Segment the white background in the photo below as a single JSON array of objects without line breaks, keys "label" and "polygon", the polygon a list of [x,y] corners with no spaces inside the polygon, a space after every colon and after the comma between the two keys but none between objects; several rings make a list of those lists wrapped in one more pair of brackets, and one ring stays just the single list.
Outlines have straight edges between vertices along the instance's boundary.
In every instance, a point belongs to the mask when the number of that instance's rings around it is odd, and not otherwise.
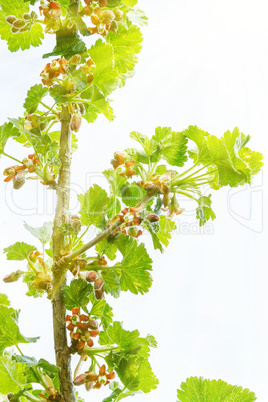
[{"label": "white background", "polygon": [[[156,336],[160,347],[152,353],[151,363],[160,381],[158,389],[149,395],[135,396],[135,402],[175,401],[178,385],[189,376],[220,379],[247,387],[256,392],[259,401],[268,401],[267,380],[268,342],[267,244],[266,205],[264,190],[265,174],[260,174],[251,188],[225,189],[213,193],[213,206],[218,218],[204,229],[199,229],[190,203],[181,201],[181,206],[188,210],[180,219],[179,229],[163,256],[149,246],[149,251],[154,261],[154,285],[146,296],[124,294],[117,300],[110,300],[114,308],[115,318],[123,321],[126,329],[138,328],[143,336],[150,332]],[[267,148],[268,106],[268,53],[267,1],[229,0],[168,0],[141,1],[140,6],[149,16],[149,27],[144,29],[144,44],[134,78],[128,81],[126,86],[112,95],[116,119],[111,124],[102,117],[93,125],[84,124],[79,135],[80,152],[73,156],[73,209],[77,208],[75,192],[85,191],[89,181],[105,185],[98,173],[107,168],[113,152],[134,145],[128,138],[129,131],[136,130],[151,136],[158,125],[169,126],[178,131],[193,123],[213,134],[221,136],[226,130],[238,126],[243,133],[252,135],[250,147],[264,153]],[[11,191],[12,185],[0,182],[1,235],[0,249],[16,241],[27,241],[34,244],[34,240],[23,228],[23,220],[33,226],[40,226],[44,220],[52,220],[54,201],[52,193],[40,185],[37,196],[37,185],[28,182],[20,191]],[[1,125],[8,117],[16,117],[23,113],[22,105],[29,86],[39,82],[39,75],[45,63],[41,58],[42,53],[50,51],[54,38],[49,38],[42,48],[33,48],[29,51],[10,54],[5,44],[1,42]],[[24,353],[53,360],[52,332],[50,306],[47,300],[34,300],[25,296],[26,285],[1,283],[0,290],[10,297],[13,307],[22,309],[21,320],[22,332],[28,336],[42,335],[40,341],[34,346],[22,345]],[[1,256],[1,277],[14,270],[23,268],[23,264],[8,262]],[[27,154],[26,150],[10,142],[6,148],[20,159]],[[105,390],[86,393],[86,401],[99,401],[109,392]],[[1,170],[13,163],[2,156],[0,163]],[[144,240],[150,245],[149,237]]]}]

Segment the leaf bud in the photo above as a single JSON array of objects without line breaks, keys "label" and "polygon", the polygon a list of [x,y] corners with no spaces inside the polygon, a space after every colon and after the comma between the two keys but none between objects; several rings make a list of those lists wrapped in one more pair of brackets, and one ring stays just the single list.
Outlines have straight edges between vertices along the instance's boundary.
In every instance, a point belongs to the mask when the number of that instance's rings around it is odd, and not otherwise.
[{"label": "leaf bud", "polygon": [[102,288],[99,290],[95,290],[95,296],[97,300],[102,300],[104,297],[104,289]]},{"label": "leaf bud", "polygon": [[158,222],[159,220],[159,216],[156,214],[152,213],[147,215],[147,219],[152,223]]},{"label": "leaf bud", "polygon": [[4,282],[7,283],[15,282],[16,281],[22,276],[23,272],[23,271],[18,270],[15,272],[13,272],[8,275],[6,275],[3,279]]},{"label": "leaf bud", "polygon": [[99,290],[103,287],[104,283],[104,281],[102,277],[98,278],[94,283],[94,288],[95,290]]},{"label": "leaf bud", "polygon": [[86,380],[86,376],[85,374],[81,374],[79,375],[73,380],[73,384],[76,386],[79,386],[85,384]]},{"label": "leaf bud", "polygon": [[73,131],[78,132],[82,122],[82,118],[80,113],[78,112],[76,112],[72,117],[70,124],[70,129]]},{"label": "leaf bud", "polygon": [[115,9],[114,12],[116,22],[117,20],[118,22],[123,20],[123,18],[124,14],[122,10],[119,9]]},{"label": "leaf bud", "polygon": [[25,25],[25,21],[21,19],[17,19],[19,20],[15,20],[13,23],[13,27],[18,28],[19,28],[19,29],[24,27]]},{"label": "leaf bud", "polygon": [[86,280],[91,283],[92,283],[93,281],[94,283],[97,278],[97,273],[94,271],[89,271],[86,276]]},{"label": "leaf bud", "polygon": [[18,19],[13,15],[10,15],[6,17],[6,22],[10,23],[8,24],[14,24],[12,23]]}]

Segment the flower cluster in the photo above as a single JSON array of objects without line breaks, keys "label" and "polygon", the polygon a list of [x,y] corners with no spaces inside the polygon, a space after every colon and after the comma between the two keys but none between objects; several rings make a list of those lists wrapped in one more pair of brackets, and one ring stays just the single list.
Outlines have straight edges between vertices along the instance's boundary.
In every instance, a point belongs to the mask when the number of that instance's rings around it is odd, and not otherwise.
[{"label": "flower cluster", "polygon": [[39,11],[40,9],[40,14],[44,16],[44,23],[46,24],[45,31],[47,33],[54,33],[58,28],[59,30],[59,25],[58,21],[62,14],[61,11],[61,7],[59,3],[55,1],[51,0],[41,0],[40,2]]},{"label": "flower cluster", "polygon": [[85,0],[86,5],[80,12],[80,16],[89,16],[91,20],[93,26],[88,28],[91,34],[99,34],[105,37],[109,31],[117,32],[118,27],[118,22],[123,21],[124,13],[120,9],[110,10],[105,9],[104,11],[100,9],[108,5],[108,0]]},{"label": "flower cluster", "polygon": [[111,163],[114,169],[116,169],[120,176],[125,177],[131,177],[135,174],[135,170],[133,168],[134,163],[135,165],[135,160],[127,160],[128,156],[126,152],[114,152],[114,157],[111,161]]},{"label": "flower cluster", "polygon": [[67,60],[65,59],[61,59],[57,58],[59,59],[54,59],[51,63],[47,63],[44,69],[41,73],[40,75],[42,78],[41,80],[44,85],[49,87],[53,85],[55,82],[54,80],[58,78],[62,73],[63,75],[67,73],[68,64],[69,64]]},{"label": "flower cluster", "polygon": [[73,344],[80,353],[87,346],[92,347],[94,343],[91,337],[95,337],[99,334],[98,325],[97,321],[89,318],[86,314],[80,314],[80,308],[77,307],[72,309],[72,315],[67,315],[65,321],[67,324],[67,328],[70,332],[70,336]]},{"label": "flower cluster", "polygon": [[115,372],[113,371],[108,372],[110,373],[106,373],[106,369],[105,365],[102,365],[99,370],[99,374],[91,373],[88,371],[84,373],[79,375],[74,379],[73,383],[77,386],[85,384],[86,390],[88,391],[92,389],[100,389],[102,385],[106,386],[107,385],[115,378]]},{"label": "flower cluster", "polygon": [[21,33],[25,32],[30,31],[32,26],[35,22],[35,21],[38,17],[36,13],[33,10],[30,14],[28,13],[24,13],[22,18],[21,19],[17,19],[15,15],[10,15],[6,17],[6,22],[8,22],[11,26],[11,32],[15,34],[16,33]]},{"label": "flower cluster", "polygon": [[122,223],[110,236],[114,236],[116,233],[120,233],[131,236],[136,238],[142,235],[143,231],[137,227],[141,224],[142,220],[141,216],[141,212],[142,211],[137,208],[133,207],[127,208],[127,207],[122,210],[120,214],[115,216],[113,219],[108,222],[108,227],[109,227],[119,218]]},{"label": "flower cluster", "polygon": [[6,182],[13,181],[13,185],[14,189],[18,189],[22,187],[25,183],[27,170],[29,174],[30,173],[35,173],[36,169],[40,164],[40,162],[38,158],[37,158],[35,154],[30,154],[27,158],[23,159],[22,164],[23,165],[17,165],[7,168],[3,171],[4,176],[8,176],[3,180]]}]

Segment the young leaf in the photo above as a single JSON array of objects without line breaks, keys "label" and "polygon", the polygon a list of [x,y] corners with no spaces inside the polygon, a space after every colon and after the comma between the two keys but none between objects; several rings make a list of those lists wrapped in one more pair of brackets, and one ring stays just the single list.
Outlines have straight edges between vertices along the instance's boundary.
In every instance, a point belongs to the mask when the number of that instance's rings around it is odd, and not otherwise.
[{"label": "young leaf", "polygon": [[120,176],[116,170],[112,169],[107,169],[109,170],[105,170],[103,173],[109,183],[110,191],[112,195],[117,196],[121,196],[121,189],[126,183],[127,179],[124,177]]},{"label": "young leaf", "polygon": [[112,309],[109,305],[105,300],[97,300],[93,292],[90,296],[90,302],[92,303],[92,307],[90,311],[89,312],[90,316],[94,316],[97,318],[101,318],[101,323],[103,327],[104,331],[109,327],[113,320],[112,321],[113,314]]},{"label": "young leaf", "polygon": [[114,51],[114,55],[115,67],[120,75],[121,81],[121,85],[124,85],[126,79],[133,70],[137,61],[137,55],[141,49],[142,35],[140,30],[137,26],[133,25],[126,29],[123,24],[119,24],[117,33],[110,31],[106,38],[106,41],[113,46]]},{"label": "young leaf", "polygon": [[19,391],[23,388],[26,383],[26,378],[24,374],[25,369],[25,365],[11,360],[9,356],[4,356],[0,358],[0,379],[1,377],[0,386],[0,393],[6,394],[10,392],[15,393]]},{"label": "young leaf", "polygon": [[85,280],[81,278],[79,278],[71,281],[70,286],[67,285],[63,287],[64,299],[64,301],[66,305],[66,310],[70,310],[75,307],[85,307],[89,303],[90,297],[89,297],[93,290],[93,289],[92,285]]},{"label": "young leaf", "polygon": [[0,356],[6,347],[17,345],[20,343],[25,343],[36,342],[38,338],[27,338],[22,335],[19,330],[17,323],[17,319],[19,312],[9,307],[2,305],[0,311],[0,320],[1,324],[0,329]]},{"label": "young leaf", "polygon": [[203,226],[209,219],[213,220],[217,217],[216,216],[211,207],[212,202],[211,199],[211,195],[207,196],[201,196],[198,201],[199,206],[198,207],[196,210],[196,216],[200,223],[200,226]]},{"label": "young leaf", "polygon": [[127,350],[135,348],[138,346],[149,345],[149,343],[146,338],[140,338],[139,336],[140,334],[138,330],[131,331],[123,330],[121,322],[115,321],[107,330],[106,332],[101,332],[100,334],[99,343],[102,345],[108,344],[111,345],[117,344],[121,349]]},{"label": "young leaf", "polygon": [[7,255],[6,256],[8,260],[22,260],[27,259],[27,258],[31,251],[35,251],[36,249],[36,247],[35,247],[23,242],[16,242],[16,243],[8,247],[3,250]]},{"label": "young leaf", "polygon": [[148,24],[148,19],[145,14],[144,11],[137,7],[133,7],[135,8],[129,10],[127,13],[127,18],[134,24],[136,24],[142,26],[147,26]]},{"label": "young leaf", "polygon": [[105,293],[108,293],[112,295],[113,297],[118,298],[120,294],[121,286],[120,288],[120,283],[116,274],[114,270],[112,269],[108,269],[103,271],[102,272],[102,276],[104,280],[104,289]]},{"label": "young leaf", "polygon": [[4,152],[4,149],[7,142],[9,138],[14,138],[19,136],[20,134],[18,129],[12,126],[14,125],[10,122],[9,123],[5,123],[1,126],[0,127],[0,156],[1,158],[1,153]]},{"label": "young leaf", "polygon": [[171,238],[171,232],[175,230],[176,230],[177,226],[176,226],[175,222],[163,215],[160,215],[159,226],[159,231],[157,232],[157,236],[160,242],[166,246],[167,247]]},{"label": "young leaf", "polygon": [[258,152],[252,151],[247,147],[242,147],[238,152],[239,156],[244,162],[250,170],[251,171],[251,175],[256,175],[260,170],[263,165],[262,158],[263,160],[263,156],[262,154]]},{"label": "young leaf", "polygon": [[130,291],[135,294],[141,293],[142,294],[148,292],[150,287],[152,283],[152,277],[148,271],[152,270],[152,261],[147,252],[145,248],[144,244],[138,245],[137,241],[127,236],[121,235],[117,242],[117,246],[119,250],[123,256],[123,260],[118,270],[120,277],[120,283],[122,291]]},{"label": "young leaf", "polygon": [[188,159],[186,154],[187,148],[187,138],[183,134],[179,132],[175,132],[169,127],[156,127],[155,134],[152,138],[158,146],[158,150],[161,155],[170,165],[182,167],[187,160]]},{"label": "young leaf", "polygon": [[144,393],[148,393],[152,390],[157,389],[158,381],[154,374],[148,361],[146,358],[138,356],[134,356],[126,360],[124,359],[121,360],[119,365],[116,370],[119,377],[123,384],[127,388],[131,391],[136,391],[140,390],[144,392]]},{"label": "young leaf", "polygon": [[63,57],[67,59],[71,58],[74,54],[81,54],[87,51],[86,45],[80,38],[78,34],[74,31],[67,28],[63,28],[58,30],[56,36],[56,45],[51,53],[44,54],[42,58],[47,58],[51,56],[55,56],[60,55],[63,59]]},{"label": "young leaf", "polygon": [[41,84],[36,84],[29,89],[27,93],[27,96],[23,105],[27,112],[31,114],[35,112],[38,108],[39,104],[42,100],[44,96],[46,96],[48,92],[48,88],[45,87]]},{"label": "young leaf", "polygon": [[118,72],[114,68],[114,59],[113,46],[104,42],[99,38],[94,45],[89,49],[89,53],[94,62],[96,67],[94,71],[94,85],[96,85],[105,96],[110,94],[112,92],[118,87],[120,82],[118,78]]},{"label": "young leaf", "polygon": [[116,258],[117,247],[116,244],[106,238],[98,243],[95,247],[96,252],[101,256],[106,255],[108,259],[113,260]]},{"label": "young leaf", "polygon": [[4,294],[0,294],[0,305],[4,305],[8,306],[10,305],[10,301],[9,301],[7,296]]},{"label": "young leaf", "polygon": [[137,205],[143,198],[146,194],[146,192],[142,187],[138,187],[136,183],[132,183],[130,186],[126,184],[121,189],[121,194],[122,200],[125,205],[129,207],[133,207]]},{"label": "young leaf", "polygon": [[99,186],[95,184],[84,194],[77,195],[81,206],[80,212],[82,225],[88,226],[92,224],[97,227],[101,227],[103,220],[104,213],[109,203],[109,198],[107,195],[106,191]]},{"label": "young leaf", "polygon": [[53,226],[53,222],[46,222],[40,227],[34,228],[30,226],[25,222],[24,223],[24,227],[35,237],[40,240],[40,242],[44,245],[51,241],[52,235]]},{"label": "young leaf", "polygon": [[177,390],[178,402],[196,402],[200,401],[215,402],[228,401],[253,402],[257,399],[254,393],[250,391],[239,386],[234,386],[227,383],[221,380],[208,380],[201,377],[191,377],[181,384],[181,389]]},{"label": "young leaf", "polygon": [[149,157],[158,150],[158,148],[156,142],[152,139],[149,138],[149,137],[138,132],[131,132],[130,134],[130,138],[133,139],[139,143],[143,148],[145,153],[146,153],[147,157]]}]

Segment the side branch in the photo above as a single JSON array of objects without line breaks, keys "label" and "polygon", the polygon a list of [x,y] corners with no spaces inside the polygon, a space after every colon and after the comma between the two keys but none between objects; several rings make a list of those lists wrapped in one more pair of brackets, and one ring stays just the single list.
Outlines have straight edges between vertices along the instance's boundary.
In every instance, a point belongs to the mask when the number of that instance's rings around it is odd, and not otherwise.
[{"label": "side branch", "polygon": [[[64,264],[71,262],[74,259],[88,250],[107,237],[119,227],[124,223],[118,218],[116,222],[93,239],[86,244],[85,245],[66,256],[61,259],[61,263]],[[137,208],[141,208],[153,197],[154,193],[149,193],[134,207]]]}]

